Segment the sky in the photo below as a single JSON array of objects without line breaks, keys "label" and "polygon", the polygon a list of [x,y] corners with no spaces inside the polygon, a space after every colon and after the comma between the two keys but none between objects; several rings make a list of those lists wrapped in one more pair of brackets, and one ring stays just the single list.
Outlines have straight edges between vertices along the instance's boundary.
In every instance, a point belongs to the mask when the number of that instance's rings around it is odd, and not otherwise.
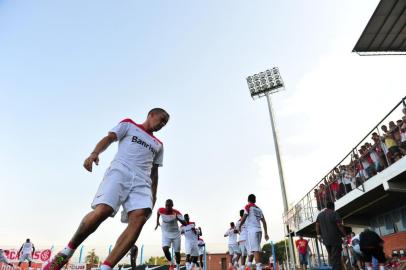
[{"label": "sky", "polygon": [[[0,246],[19,246],[28,236],[39,247],[60,246],[66,244],[84,215],[90,211],[90,204],[104,173],[115,153],[117,145],[113,145],[100,156],[100,165],[90,174],[81,165],[99,140],[122,119],[129,118],[141,124],[150,108],[164,107],[172,115],[169,124],[155,135],[165,143],[164,165],[160,170],[157,207],[162,206],[167,198],[173,198],[176,209],[188,214],[203,230],[203,237],[212,251],[226,251],[226,239],[222,236],[230,221],[238,220],[238,211],[245,205],[248,194],[255,193],[268,222],[271,241],[283,239],[282,211],[283,207],[266,99],[252,100],[245,80],[247,76],[275,66],[279,68],[287,89],[272,96],[286,180],[289,204],[299,201],[403,96],[405,56],[385,56],[361,57],[351,51],[377,5],[378,0],[310,1],[215,0],[199,1],[59,1],[43,0],[39,1],[0,1],[0,114],[2,139],[0,143],[0,199],[3,206],[3,216],[0,228]],[[107,220],[83,245],[105,250],[114,242],[125,226],[116,218]],[[138,243],[144,245],[150,254],[159,254],[161,233],[154,230],[156,218],[151,218],[144,228]]]}]

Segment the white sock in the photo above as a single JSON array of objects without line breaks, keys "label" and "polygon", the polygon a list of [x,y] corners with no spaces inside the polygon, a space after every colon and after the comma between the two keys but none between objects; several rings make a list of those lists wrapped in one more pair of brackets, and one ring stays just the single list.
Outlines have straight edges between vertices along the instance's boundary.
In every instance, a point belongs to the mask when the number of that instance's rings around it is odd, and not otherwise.
[{"label": "white sock", "polygon": [[100,270],[110,270],[113,269],[109,266],[103,263],[100,267]]},{"label": "white sock", "polygon": [[262,270],[262,264],[261,263],[257,263],[256,266],[256,270]]},{"label": "white sock", "polygon": [[247,266],[248,266],[249,269],[252,269],[252,262],[248,262]]},{"label": "white sock", "polygon": [[70,248],[69,245],[65,247],[61,252],[63,254],[69,257],[70,257],[74,254],[75,250],[75,249]]},{"label": "white sock", "polygon": [[379,270],[385,270],[385,269],[384,265],[380,265],[379,268]]},{"label": "white sock", "polygon": [[186,270],[190,270],[191,268],[190,267],[190,263],[188,262],[186,262],[185,266],[186,264]]},{"label": "white sock", "polygon": [[365,267],[368,269],[366,270],[372,270],[372,267],[370,266]]}]

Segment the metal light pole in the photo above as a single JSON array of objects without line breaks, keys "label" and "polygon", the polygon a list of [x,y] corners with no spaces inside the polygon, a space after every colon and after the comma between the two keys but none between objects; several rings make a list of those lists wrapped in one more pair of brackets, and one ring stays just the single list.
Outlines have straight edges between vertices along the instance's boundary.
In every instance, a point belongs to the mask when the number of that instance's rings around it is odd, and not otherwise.
[{"label": "metal light pole", "polygon": [[[271,94],[275,93],[284,89],[284,84],[279,72],[278,68],[274,67],[258,74],[256,74],[247,77],[247,81],[251,96],[255,99],[255,98],[266,97],[267,99],[268,106],[274,140],[274,144],[277,160],[279,176],[284,208],[284,213],[287,214],[288,212],[288,204],[285,187],[283,169],[281,160],[280,155],[278,139],[276,131],[274,118],[271,99]],[[289,244],[288,242],[289,250],[290,263],[293,270],[295,270],[295,263],[292,243],[292,239],[289,228],[289,224],[286,224],[287,228],[286,228],[289,235]]]}]

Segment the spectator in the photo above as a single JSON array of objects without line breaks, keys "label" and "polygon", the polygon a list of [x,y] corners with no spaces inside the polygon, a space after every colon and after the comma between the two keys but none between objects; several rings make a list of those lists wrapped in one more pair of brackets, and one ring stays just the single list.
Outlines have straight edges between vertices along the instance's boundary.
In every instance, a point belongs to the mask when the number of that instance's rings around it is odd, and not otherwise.
[{"label": "spectator", "polygon": [[360,249],[359,242],[360,244],[359,234],[357,235],[354,234],[356,233],[351,233],[352,239],[351,237],[351,242],[350,247],[353,257],[352,256],[353,260],[352,265],[355,266],[357,266],[359,270],[364,269],[364,264],[361,250]]},{"label": "spectator", "polygon": [[337,270],[341,269],[342,238],[340,238],[345,236],[345,232],[343,227],[341,218],[338,213],[334,211],[334,202],[328,202],[327,207],[324,211],[318,214],[316,222],[316,227],[317,237],[322,241],[325,246],[328,253],[329,260],[329,264],[332,266],[332,270]]},{"label": "spectator", "polygon": [[386,261],[385,255],[383,249],[383,241],[376,232],[366,229],[360,234],[359,240],[360,239],[359,246],[360,244],[360,249],[363,255],[367,269],[368,270],[372,270],[371,264],[372,262],[372,257],[378,260],[379,266],[379,270],[384,270],[384,265]]},{"label": "spectator", "polygon": [[401,138],[400,147],[404,150],[406,150],[406,116],[404,116],[403,115],[402,120],[400,127],[400,132]]},{"label": "spectator", "polygon": [[300,267],[302,270],[306,270],[307,268],[308,263],[307,259],[309,254],[310,254],[310,249],[308,244],[308,240],[305,239],[304,240],[302,235],[299,235],[299,239],[297,240],[296,240],[295,244],[298,251],[300,266]]},{"label": "spectator", "polygon": [[397,144],[391,133],[386,126],[387,125],[382,125],[381,128],[384,133],[384,136],[383,134],[385,144],[388,150],[388,154],[387,156],[390,163],[391,164],[395,162],[400,159],[401,155],[401,153]]}]

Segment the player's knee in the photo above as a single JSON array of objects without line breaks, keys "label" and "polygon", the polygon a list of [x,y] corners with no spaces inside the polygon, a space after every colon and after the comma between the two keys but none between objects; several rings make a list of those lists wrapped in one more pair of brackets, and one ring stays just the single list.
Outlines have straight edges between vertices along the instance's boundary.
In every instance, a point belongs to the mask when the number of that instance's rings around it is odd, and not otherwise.
[{"label": "player's knee", "polygon": [[97,205],[93,212],[98,220],[103,220],[107,218],[113,214],[114,210],[111,206],[104,204],[101,204]]},{"label": "player's knee", "polygon": [[128,213],[128,225],[131,226],[143,226],[146,222],[151,212],[151,210],[149,209],[138,209]]}]

